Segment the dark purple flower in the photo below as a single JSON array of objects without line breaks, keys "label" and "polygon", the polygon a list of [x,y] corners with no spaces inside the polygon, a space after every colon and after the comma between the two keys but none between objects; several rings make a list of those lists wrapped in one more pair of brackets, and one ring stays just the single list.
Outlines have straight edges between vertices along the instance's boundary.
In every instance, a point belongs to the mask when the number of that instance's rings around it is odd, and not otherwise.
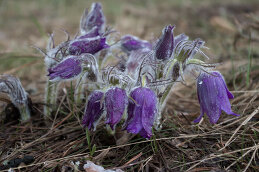
[{"label": "dark purple flower", "polygon": [[122,117],[128,101],[128,98],[125,90],[117,87],[116,87],[108,90],[105,94],[105,105],[107,113],[107,118],[106,123],[110,125],[113,130],[114,128],[114,126],[120,121]]},{"label": "dark purple flower", "polygon": [[72,57],[68,57],[56,65],[55,67],[51,68],[48,69],[49,74],[47,76],[51,77],[49,79],[49,80],[54,81],[58,81],[62,79],[71,79],[76,76],[77,76],[81,73],[82,69],[80,61],[76,56],[70,56]]},{"label": "dark purple flower", "polygon": [[69,48],[69,54],[74,55],[79,55],[85,53],[94,54],[101,50],[109,47],[106,43],[106,38],[104,37],[100,37],[98,36],[93,38],[77,39],[70,43]]},{"label": "dark purple flower", "polygon": [[136,134],[139,133],[142,137],[149,138],[152,136],[152,128],[157,110],[156,106],[157,104],[157,99],[156,95],[151,89],[143,87],[138,87],[131,92],[130,96],[133,100],[129,99],[128,112],[128,118],[126,122],[126,128],[128,132]]},{"label": "dark purple flower", "polygon": [[173,32],[174,26],[168,25],[163,29],[162,34],[155,46],[155,56],[156,58],[161,60],[165,60],[171,57],[174,47],[174,39]]},{"label": "dark purple flower", "polygon": [[97,27],[99,32],[100,33],[104,33],[105,29],[105,26],[106,20],[102,10],[102,5],[99,3],[93,3],[91,7],[91,9],[89,13],[87,15],[86,11],[85,14],[82,16],[80,25],[81,33],[85,33],[91,30],[95,27]]},{"label": "dark purple flower", "polygon": [[231,105],[229,101],[229,99],[233,99],[234,97],[229,91],[224,80],[223,76],[218,72],[211,72],[211,74],[203,73],[198,77],[197,84],[197,88],[198,98],[200,105],[200,116],[193,122],[199,122],[205,113],[206,113],[209,118],[211,124],[212,123],[213,124],[217,122],[220,116],[222,110],[229,114],[237,116],[240,116],[237,114],[233,113],[231,109]]},{"label": "dark purple flower", "polygon": [[96,128],[97,123],[101,117],[104,110],[104,103],[103,99],[104,93],[100,91],[93,91],[89,97],[87,105],[85,108],[84,114],[83,118],[82,123],[84,127],[88,127],[89,130],[94,129]]},{"label": "dark purple flower", "polygon": [[84,34],[79,37],[78,38],[78,39],[91,38],[95,37],[100,36],[98,29],[98,27],[93,27],[95,28],[91,28],[93,29]]},{"label": "dark purple flower", "polygon": [[127,51],[131,51],[140,49],[145,48],[151,49],[152,47],[151,43],[147,42],[149,41],[142,40],[134,36],[130,35],[126,35],[121,38],[121,46]]}]

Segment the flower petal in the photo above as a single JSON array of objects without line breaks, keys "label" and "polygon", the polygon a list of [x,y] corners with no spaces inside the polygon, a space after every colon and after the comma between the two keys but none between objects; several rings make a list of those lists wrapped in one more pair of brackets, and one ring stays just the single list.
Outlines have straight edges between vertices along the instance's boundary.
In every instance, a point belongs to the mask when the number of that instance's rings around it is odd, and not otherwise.
[{"label": "flower petal", "polygon": [[134,36],[130,35],[126,35],[121,38],[121,44],[122,48],[126,50],[127,51],[131,51],[140,49],[144,48],[151,49],[152,47],[151,43],[147,42],[149,41],[142,40]]},{"label": "flower petal", "polygon": [[84,127],[88,127],[89,131],[91,129],[95,129],[95,127],[103,112],[104,108],[103,108],[104,106],[102,100],[104,93],[100,91],[93,91],[89,97],[87,105],[85,108],[85,110],[83,118],[82,123]]},{"label": "flower petal", "polygon": [[127,98],[126,91],[120,88],[116,87],[108,90],[105,94],[105,105],[107,114],[107,118],[106,123],[110,125],[112,129],[114,129],[114,125],[116,125],[121,119],[123,115],[124,111],[126,107],[127,102]]},{"label": "flower petal", "polygon": [[128,118],[126,122],[127,127],[125,128],[129,131],[128,132],[136,134],[140,132],[141,132],[142,136],[147,138],[151,137],[152,133],[152,128],[154,121],[154,120],[156,113],[156,107],[157,99],[155,94],[151,89],[143,87],[138,87],[132,91],[130,95],[133,100],[135,101],[131,100],[129,101],[128,112]]},{"label": "flower petal", "polygon": [[81,39],[77,39],[70,43],[69,48],[69,54],[74,55],[79,55],[85,53],[94,54],[101,50],[109,47],[106,43],[106,38],[97,36],[99,37],[89,38]]}]

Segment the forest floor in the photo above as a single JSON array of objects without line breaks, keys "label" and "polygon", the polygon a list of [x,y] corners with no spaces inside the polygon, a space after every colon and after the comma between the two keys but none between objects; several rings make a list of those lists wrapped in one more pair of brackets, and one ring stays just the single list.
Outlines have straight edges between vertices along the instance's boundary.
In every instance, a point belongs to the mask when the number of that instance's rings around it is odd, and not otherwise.
[{"label": "forest floor", "polygon": [[27,158],[29,162],[14,168],[23,171],[58,171],[75,169],[74,163],[80,162],[79,171],[88,159],[108,169],[119,169],[127,171],[259,171],[259,48],[259,2],[255,0],[206,1],[202,0],[193,1],[169,0],[160,1],[150,0],[142,0],[122,1],[118,0],[102,1],[104,11],[109,25],[123,34],[132,34],[147,40],[153,40],[159,37],[164,26],[168,24],[176,24],[175,34],[186,33],[192,40],[198,37],[206,41],[206,46],[211,49],[205,51],[212,63],[221,63],[216,67],[224,76],[230,91],[234,94],[235,98],[231,100],[232,110],[241,116],[236,117],[223,113],[217,124],[211,125],[206,117],[198,124],[192,122],[200,113],[196,92],[195,80],[188,81],[186,85],[178,84],[172,93],[163,114],[163,128],[159,131],[154,131],[154,136],[149,141],[137,135],[131,135],[118,131],[113,135],[108,134],[102,122],[95,132],[91,132],[88,138],[85,131],[81,125],[81,118],[84,105],[75,107],[63,90],[70,88],[63,84],[59,94],[58,110],[53,121],[47,125],[44,121],[43,112],[46,75],[43,57],[31,45],[45,49],[47,42],[48,34],[54,31],[56,41],[60,42],[66,38],[61,29],[65,30],[72,35],[77,34],[80,17],[84,9],[90,7],[91,2],[80,0],[75,1],[41,0],[36,1],[30,0],[26,1],[0,0],[0,73],[10,74],[19,77],[24,87],[32,100],[33,115],[30,122],[21,124],[17,119],[17,112],[12,105],[0,102],[0,166],[2,170],[19,158]]}]

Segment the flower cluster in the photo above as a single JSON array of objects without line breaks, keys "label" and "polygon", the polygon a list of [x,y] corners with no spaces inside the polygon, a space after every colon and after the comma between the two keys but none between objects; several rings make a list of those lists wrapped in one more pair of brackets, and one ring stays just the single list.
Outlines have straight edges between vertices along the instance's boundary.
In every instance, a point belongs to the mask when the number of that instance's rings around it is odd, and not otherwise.
[{"label": "flower cluster", "polygon": [[[161,36],[155,42],[150,42],[131,35],[122,36],[117,40],[117,32],[107,29],[105,16],[102,11],[102,7],[100,3],[93,3],[89,13],[85,11],[81,19],[79,31],[79,35],[74,40],[68,40],[55,47],[54,42],[53,35],[50,36],[50,40],[45,55],[45,61],[49,79],[50,82],[55,83],[77,79],[77,84],[76,89],[81,88],[74,93],[81,94],[85,85],[91,85],[92,93],[88,96],[86,104],[82,123],[84,127],[94,130],[102,117],[106,118],[105,123],[110,126],[113,131],[120,121],[124,121],[122,128],[133,134],[139,133],[142,137],[149,138],[152,136],[152,128],[160,129],[161,112],[167,100],[173,86],[176,82],[184,82],[184,76],[190,71],[200,74],[197,80],[198,99],[201,105],[201,116],[194,122],[198,122],[202,117],[205,112],[208,115],[211,123],[216,123],[222,110],[229,114],[237,115],[231,111],[231,106],[229,102],[229,98],[234,98],[228,90],[222,75],[218,72],[209,72],[215,65],[208,64],[196,58],[202,56],[208,58],[203,51],[205,42],[201,39],[189,40],[189,37],[184,34],[174,36],[174,32],[175,26],[168,25],[163,28]],[[84,100],[83,96],[78,96],[79,100]],[[80,86],[82,82],[85,84]]]}]

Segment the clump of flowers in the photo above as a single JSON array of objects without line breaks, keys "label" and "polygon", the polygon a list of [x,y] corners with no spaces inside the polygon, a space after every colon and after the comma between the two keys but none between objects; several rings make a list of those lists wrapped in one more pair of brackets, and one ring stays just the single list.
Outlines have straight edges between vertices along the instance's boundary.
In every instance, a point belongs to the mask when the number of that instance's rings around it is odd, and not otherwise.
[{"label": "clump of flowers", "polygon": [[[72,40],[68,38],[68,40],[55,47],[54,42],[53,35],[50,36],[50,40],[45,53],[45,62],[48,73],[49,90],[51,85],[57,83],[62,82],[77,80],[75,91],[76,103],[81,103],[82,100],[87,99],[82,124],[90,130],[95,130],[100,119],[105,117],[105,122],[113,131],[117,125],[133,134],[139,134],[146,139],[152,137],[152,128],[158,129],[161,128],[161,114],[171,92],[174,84],[185,81],[184,76],[190,71],[200,74],[197,80],[197,88],[198,96],[201,107],[201,116],[194,122],[199,122],[205,113],[208,115],[211,123],[216,123],[222,110],[229,114],[236,115],[231,110],[231,106],[228,99],[234,97],[228,90],[222,75],[218,72],[211,71],[216,65],[206,63],[198,58],[202,56],[208,58],[201,49],[207,48],[204,41],[200,39],[191,40],[184,34],[174,36],[175,26],[168,25],[163,28],[161,36],[153,43],[139,38],[132,35],[121,36],[119,40],[116,40],[118,33],[111,30],[106,26],[106,20],[100,3],[93,3],[89,13],[85,10],[80,22],[79,35]],[[86,86],[90,86],[92,93],[86,98],[81,94]],[[46,103],[54,103],[54,101],[48,101],[50,96],[57,95],[56,91],[47,91]],[[48,110],[47,116],[50,115]]]}]

